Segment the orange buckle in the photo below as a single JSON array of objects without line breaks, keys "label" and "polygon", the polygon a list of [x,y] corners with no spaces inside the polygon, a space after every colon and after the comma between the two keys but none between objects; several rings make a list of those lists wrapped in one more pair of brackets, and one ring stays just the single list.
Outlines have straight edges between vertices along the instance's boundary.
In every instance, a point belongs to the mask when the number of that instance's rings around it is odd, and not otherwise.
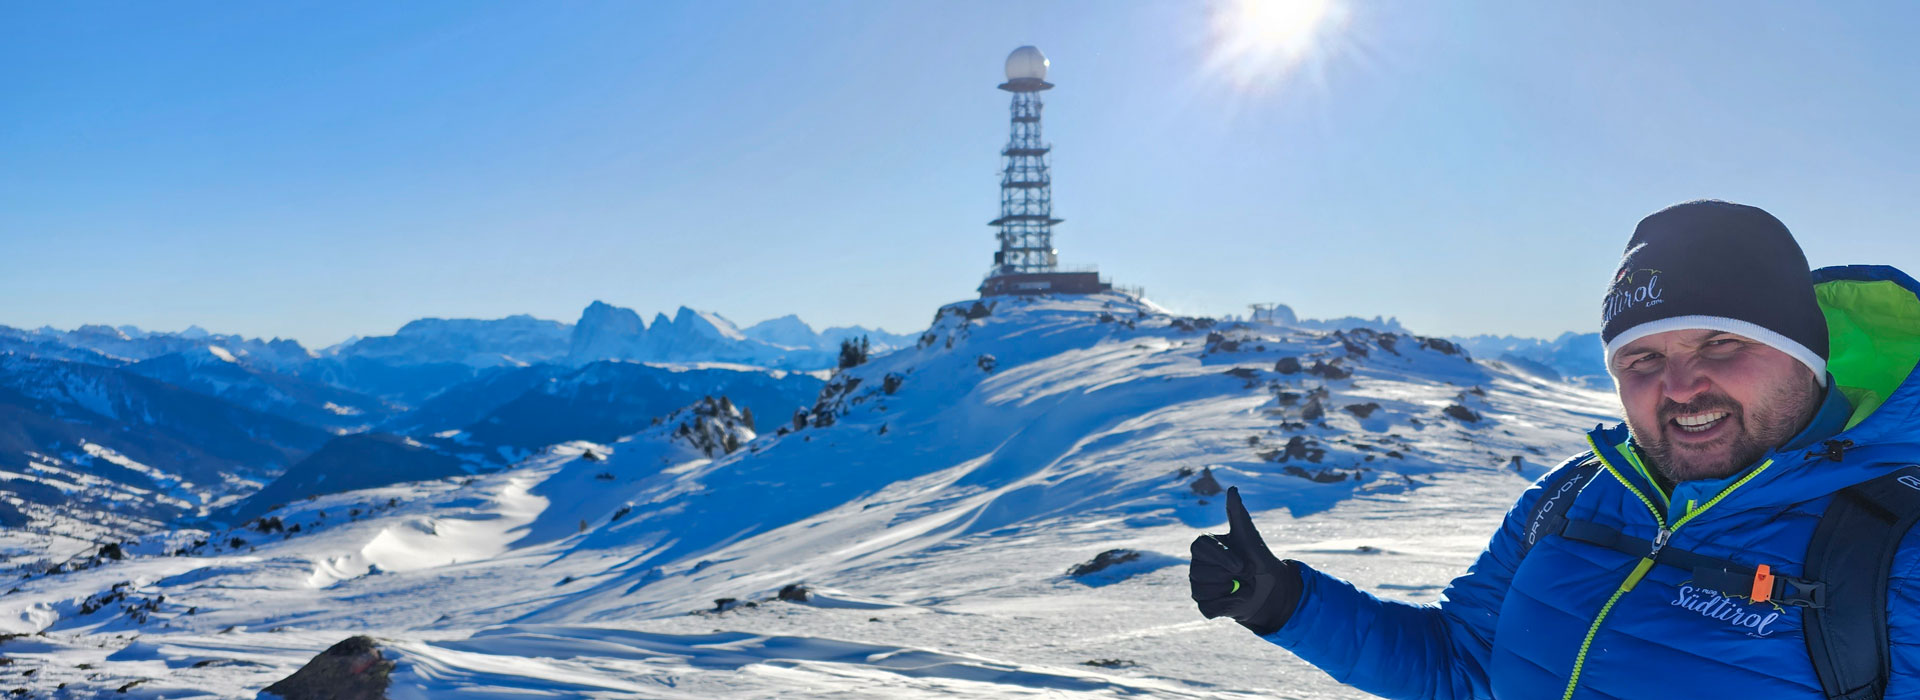
[{"label": "orange buckle", "polygon": [[1754,579],[1751,597],[1752,601],[1757,603],[1770,601],[1773,585],[1773,578],[1768,565],[1762,564],[1757,566]]}]

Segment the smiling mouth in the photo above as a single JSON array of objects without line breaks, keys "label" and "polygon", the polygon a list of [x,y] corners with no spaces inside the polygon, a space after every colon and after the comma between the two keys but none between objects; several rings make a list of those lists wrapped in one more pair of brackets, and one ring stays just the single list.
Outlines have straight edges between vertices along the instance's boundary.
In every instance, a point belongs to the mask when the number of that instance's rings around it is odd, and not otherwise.
[{"label": "smiling mouth", "polygon": [[1670,421],[1683,432],[1692,433],[1698,433],[1708,431],[1731,414],[1725,411],[1711,411],[1702,413],[1685,415],[1674,417]]}]

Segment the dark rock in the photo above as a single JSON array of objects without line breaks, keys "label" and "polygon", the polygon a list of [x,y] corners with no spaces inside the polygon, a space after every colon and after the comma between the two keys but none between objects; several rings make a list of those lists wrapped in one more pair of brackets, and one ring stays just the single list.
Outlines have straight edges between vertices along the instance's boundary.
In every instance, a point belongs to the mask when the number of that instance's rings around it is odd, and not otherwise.
[{"label": "dark rock", "polygon": [[974,320],[990,316],[992,312],[992,307],[982,302],[975,302],[966,312],[966,318],[969,320]]},{"label": "dark rock", "polygon": [[1316,421],[1321,419],[1325,413],[1325,408],[1319,396],[1312,396],[1302,408],[1301,416],[1302,420],[1309,421]]},{"label": "dark rock", "polygon": [[386,658],[375,640],[366,636],[354,636],[335,644],[292,675],[263,690],[287,700],[384,700],[394,661]]},{"label": "dark rock", "polygon": [[1317,361],[1307,372],[1331,380],[1345,379],[1351,377],[1352,372],[1342,368],[1336,364]]},{"label": "dark rock", "polygon": [[1126,549],[1112,549],[1100,553],[1093,559],[1087,562],[1073,566],[1068,570],[1067,575],[1074,577],[1079,577],[1105,570],[1109,567],[1139,559],[1142,554],[1138,551]]},{"label": "dark rock", "polygon": [[1374,402],[1370,402],[1362,404],[1349,404],[1342,409],[1361,419],[1369,418],[1372,414],[1380,409],[1380,405]]},{"label": "dark rock", "polygon": [[589,449],[583,452],[582,458],[588,461],[598,462],[604,460],[605,458],[593,450]]},{"label": "dark rock", "polygon": [[1226,371],[1225,374],[1238,378],[1248,380],[1256,379],[1259,375],[1258,370],[1244,367],[1236,367]]},{"label": "dark rock", "polygon": [[799,583],[785,585],[778,593],[777,598],[778,600],[803,603],[809,600],[810,593],[809,589]]},{"label": "dark rock", "polygon": [[1137,663],[1129,660],[1119,659],[1093,659],[1081,663],[1089,666],[1113,669],[1138,667]]},{"label": "dark rock", "polygon": [[997,366],[997,358],[990,354],[981,354],[976,361],[977,365],[983,371],[989,373],[993,372]]},{"label": "dark rock", "polygon": [[1471,423],[1481,421],[1481,416],[1472,410],[1464,406],[1457,404],[1451,404],[1443,410],[1443,414],[1461,421]]},{"label": "dark rock", "polygon": [[1283,472],[1288,475],[1310,480],[1317,483],[1334,483],[1346,480],[1350,476],[1346,473],[1324,468],[1310,472],[1300,467],[1291,465],[1284,468]]},{"label": "dark rock", "polygon": [[1301,436],[1295,436],[1290,438],[1284,449],[1284,453],[1281,461],[1294,458],[1305,458],[1308,453],[1308,440]]},{"label": "dark rock", "polygon": [[1201,496],[1213,496],[1223,492],[1222,488],[1212,474],[1210,467],[1206,467],[1201,470],[1200,476],[1190,483],[1190,489],[1195,493]]},{"label": "dark rock", "polygon": [[1282,390],[1276,390],[1275,395],[1277,402],[1281,405],[1290,405],[1298,401],[1303,396],[1300,393]]},{"label": "dark rock", "polygon": [[897,373],[888,373],[883,378],[882,388],[884,393],[888,395],[894,394],[904,381],[904,376]]},{"label": "dark rock", "polygon": [[1435,351],[1448,355],[1456,355],[1471,360],[1465,349],[1450,341],[1440,338],[1413,336],[1421,348]]},{"label": "dark rock", "polygon": [[1301,372],[1303,368],[1297,357],[1283,357],[1276,362],[1274,371],[1283,374],[1293,374]]}]

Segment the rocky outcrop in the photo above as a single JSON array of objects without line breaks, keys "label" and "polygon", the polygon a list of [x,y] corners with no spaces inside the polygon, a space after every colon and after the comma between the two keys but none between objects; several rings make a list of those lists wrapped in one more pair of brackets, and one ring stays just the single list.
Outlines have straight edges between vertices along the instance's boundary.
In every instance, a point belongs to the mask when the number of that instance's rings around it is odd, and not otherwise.
[{"label": "rocky outcrop", "polygon": [[354,636],[335,644],[290,676],[264,689],[263,693],[286,700],[385,700],[391,673],[396,664],[374,639],[366,636]]},{"label": "rocky outcrop", "polygon": [[573,329],[567,358],[570,364],[582,364],[601,359],[619,359],[637,356],[642,351],[641,342],[644,337],[645,325],[638,313],[633,310],[614,306],[596,300],[586,308]]}]

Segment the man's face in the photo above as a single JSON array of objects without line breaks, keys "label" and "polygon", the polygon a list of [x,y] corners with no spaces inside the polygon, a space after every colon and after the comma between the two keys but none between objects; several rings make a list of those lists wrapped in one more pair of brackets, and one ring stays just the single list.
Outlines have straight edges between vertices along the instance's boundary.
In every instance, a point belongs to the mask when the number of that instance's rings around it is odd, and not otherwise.
[{"label": "man's face", "polygon": [[1734,474],[1797,433],[1812,418],[1822,396],[1818,382],[1806,366],[1785,353],[1744,336],[1713,330],[1677,330],[1646,336],[1619,349],[1610,367],[1633,436],[1663,475],[1675,482],[1719,478]]}]

